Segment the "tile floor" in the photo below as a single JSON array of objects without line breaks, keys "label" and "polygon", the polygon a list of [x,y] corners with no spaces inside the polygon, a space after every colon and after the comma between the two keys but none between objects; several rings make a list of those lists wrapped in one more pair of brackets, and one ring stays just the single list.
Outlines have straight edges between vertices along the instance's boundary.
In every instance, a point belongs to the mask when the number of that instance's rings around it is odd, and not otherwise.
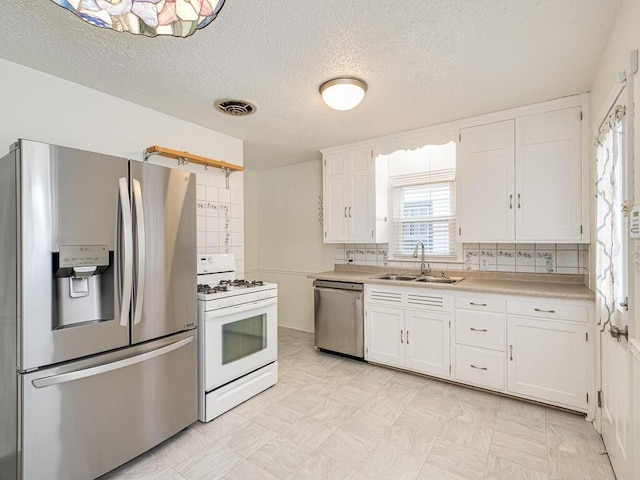
[{"label": "tile floor", "polygon": [[299,479],[360,480],[472,480],[479,479],[530,480],[613,480],[614,476],[601,439],[584,417],[335,356],[314,351],[312,334],[280,328],[280,383],[206,425],[198,422],[156,448],[103,477],[110,480],[123,479],[188,480],[203,479],[252,480]]}]

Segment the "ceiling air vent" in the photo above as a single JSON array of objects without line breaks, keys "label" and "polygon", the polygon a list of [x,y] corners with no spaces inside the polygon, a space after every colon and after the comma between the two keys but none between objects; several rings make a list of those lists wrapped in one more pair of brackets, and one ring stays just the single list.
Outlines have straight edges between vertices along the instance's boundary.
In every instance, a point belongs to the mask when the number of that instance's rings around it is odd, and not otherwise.
[{"label": "ceiling air vent", "polygon": [[245,116],[253,114],[256,112],[257,108],[256,106],[248,102],[242,100],[232,99],[222,99],[215,101],[214,106],[215,104],[216,109],[224,113],[235,116]]}]

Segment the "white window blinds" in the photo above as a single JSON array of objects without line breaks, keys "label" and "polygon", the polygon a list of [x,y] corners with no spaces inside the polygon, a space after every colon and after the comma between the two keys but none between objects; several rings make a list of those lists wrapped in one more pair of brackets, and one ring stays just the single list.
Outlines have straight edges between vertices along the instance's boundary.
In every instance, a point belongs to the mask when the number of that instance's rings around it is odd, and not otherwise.
[{"label": "white window blinds", "polygon": [[426,255],[433,257],[452,257],[456,256],[455,231],[455,170],[446,170],[433,171],[425,174],[398,176],[391,179],[393,202],[393,208],[392,229],[390,247],[392,256],[399,257],[412,255],[416,242],[420,241],[424,242]]}]

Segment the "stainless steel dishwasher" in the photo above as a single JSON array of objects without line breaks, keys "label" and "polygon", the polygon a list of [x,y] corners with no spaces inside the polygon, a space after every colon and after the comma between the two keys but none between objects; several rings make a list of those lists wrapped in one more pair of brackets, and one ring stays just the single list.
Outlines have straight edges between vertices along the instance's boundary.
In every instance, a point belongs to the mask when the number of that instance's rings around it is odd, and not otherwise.
[{"label": "stainless steel dishwasher", "polygon": [[315,345],[318,349],[334,352],[362,359],[364,355],[364,333],[363,284],[345,282],[317,280],[314,283],[314,311]]}]

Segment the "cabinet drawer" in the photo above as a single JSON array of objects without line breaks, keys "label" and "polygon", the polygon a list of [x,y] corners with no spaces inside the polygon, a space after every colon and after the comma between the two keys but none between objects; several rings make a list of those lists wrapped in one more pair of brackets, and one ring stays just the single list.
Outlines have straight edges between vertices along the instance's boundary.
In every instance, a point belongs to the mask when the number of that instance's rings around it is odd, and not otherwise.
[{"label": "cabinet drawer", "polygon": [[504,353],[493,351],[458,345],[456,348],[456,379],[460,381],[488,388],[500,390],[504,390],[505,386],[505,360]]},{"label": "cabinet drawer", "polygon": [[465,309],[483,311],[503,313],[505,310],[505,301],[500,299],[487,298],[468,296],[457,296],[456,294],[455,303],[456,308],[461,309]]},{"label": "cabinet drawer", "polygon": [[523,315],[543,318],[568,320],[586,323],[588,322],[588,308],[585,306],[557,304],[533,301],[528,302],[522,301],[507,301],[507,314]]},{"label": "cabinet drawer", "polygon": [[479,312],[463,310],[456,310],[456,343],[495,350],[504,351],[505,343],[505,318],[504,314],[488,312]]}]

